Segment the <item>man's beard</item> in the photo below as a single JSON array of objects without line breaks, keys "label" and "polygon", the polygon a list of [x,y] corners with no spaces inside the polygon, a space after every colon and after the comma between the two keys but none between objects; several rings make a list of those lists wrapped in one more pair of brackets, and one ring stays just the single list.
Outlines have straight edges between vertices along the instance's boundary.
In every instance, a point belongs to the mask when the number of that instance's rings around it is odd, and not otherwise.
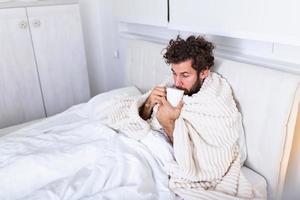
[{"label": "man's beard", "polygon": [[194,94],[198,92],[199,92],[200,89],[202,85],[203,80],[202,82],[201,79],[198,77],[200,76],[198,76],[196,81],[190,90],[186,89],[187,88],[176,87],[177,89],[184,90],[184,95],[192,96]]}]

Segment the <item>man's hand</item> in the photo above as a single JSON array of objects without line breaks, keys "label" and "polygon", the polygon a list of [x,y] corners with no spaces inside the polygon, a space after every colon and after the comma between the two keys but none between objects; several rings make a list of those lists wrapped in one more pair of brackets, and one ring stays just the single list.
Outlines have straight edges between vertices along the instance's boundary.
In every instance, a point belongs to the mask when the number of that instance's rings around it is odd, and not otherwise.
[{"label": "man's hand", "polygon": [[175,125],[175,121],[179,116],[181,112],[181,110],[184,104],[183,101],[179,101],[181,102],[175,108],[165,99],[167,98],[162,98],[161,101],[160,105],[156,114],[157,119],[162,127],[163,127],[171,142],[173,142],[173,133]]},{"label": "man's hand", "polygon": [[156,86],[152,91],[151,93],[147,99],[145,103],[149,105],[150,105],[151,109],[153,109],[153,107],[157,104],[162,104],[162,100],[166,98],[166,87],[164,87]]},{"label": "man's hand", "polygon": [[164,99],[165,101],[166,97],[166,87],[156,86],[152,91],[142,107],[141,108],[140,112],[140,116],[145,120],[149,119],[151,116],[152,111],[153,107],[157,104],[162,104],[162,100]]}]

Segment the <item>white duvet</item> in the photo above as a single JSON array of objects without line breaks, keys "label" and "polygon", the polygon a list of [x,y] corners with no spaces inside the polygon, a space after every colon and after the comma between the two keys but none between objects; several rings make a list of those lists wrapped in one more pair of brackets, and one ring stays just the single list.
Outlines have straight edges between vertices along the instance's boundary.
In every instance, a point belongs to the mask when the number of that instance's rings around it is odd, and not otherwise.
[{"label": "white duvet", "polygon": [[66,199],[140,199],[176,199],[175,195],[168,187],[168,177],[164,170],[164,163],[173,159],[171,146],[160,133],[154,132],[139,142],[128,138],[122,134],[118,134],[100,123],[96,117],[102,114],[97,112],[97,106],[104,104],[116,95],[131,94],[139,94],[135,88],[128,88],[98,95],[87,103],[76,106],[63,113],[0,138],[0,200],[25,199],[53,199],[57,200]]}]

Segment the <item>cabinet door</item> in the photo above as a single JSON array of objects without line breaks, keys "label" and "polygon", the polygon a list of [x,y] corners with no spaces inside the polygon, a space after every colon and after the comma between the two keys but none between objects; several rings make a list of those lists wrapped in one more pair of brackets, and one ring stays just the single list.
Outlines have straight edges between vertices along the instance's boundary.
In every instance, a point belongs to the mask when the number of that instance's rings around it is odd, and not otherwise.
[{"label": "cabinet door", "polygon": [[0,9],[0,128],[43,117],[45,117],[45,115],[42,98],[38,77],[29,30],[25,8],[15,8],[13,9]]},{"label": "cabinet door", "polygon": [[86,62],[81,25],[78,4],[72,5],[49,6],[41,7],[33,7],[27,8],[28,16],[32,35],[33,43],[41,84],[47,116],[55,114],[64,110],[73,105],[87,101],[90,97],[90,91],[89,87]]},{"label": "cabinet door", "polygon": [[114,14],[117,18],[120,21],[132,23],[136,23],[149,25],[162,26],[167,26],[168,20],[168,1],[166,0],[150,0],[152,1],[146,0],[115,0],[113,1],[114,5]]},{"label": "cabinet door", "polygon": [[215,0],[211,1],[205,0],[187,0],[183,1],[179,0],[169,0],[170,4],[170,21],[169,28],[188,31],[197,32],[204,34],[218,35],[264,41],[282,43],[294,45],[300,45],[300,28],[299,24],[300,14],[299,9],[300,5],[300,1],[294,0],[245,0],[241,1],[233,0]]}]

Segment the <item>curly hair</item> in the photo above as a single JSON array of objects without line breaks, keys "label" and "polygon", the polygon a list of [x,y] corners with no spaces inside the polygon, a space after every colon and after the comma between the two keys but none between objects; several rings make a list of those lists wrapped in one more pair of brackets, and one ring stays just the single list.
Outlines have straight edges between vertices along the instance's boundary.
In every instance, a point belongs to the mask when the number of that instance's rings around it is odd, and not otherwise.
[{"label": "curly hair", "polygon": [[203,70],[208,68],[209,70],[214,64],[214,58],[213,53],[214,45],[210,42],[206,41],[203,37],[199,36],[197,37],[193,36],[189,36],[186,40],[182,39],[178,34],[176,40],[171,39],[168,45],[165,49],[166,51],[163,56],[167,64],[177,64],[184,61],[191,59],[192,61],[192,67],[199,73]]}]

